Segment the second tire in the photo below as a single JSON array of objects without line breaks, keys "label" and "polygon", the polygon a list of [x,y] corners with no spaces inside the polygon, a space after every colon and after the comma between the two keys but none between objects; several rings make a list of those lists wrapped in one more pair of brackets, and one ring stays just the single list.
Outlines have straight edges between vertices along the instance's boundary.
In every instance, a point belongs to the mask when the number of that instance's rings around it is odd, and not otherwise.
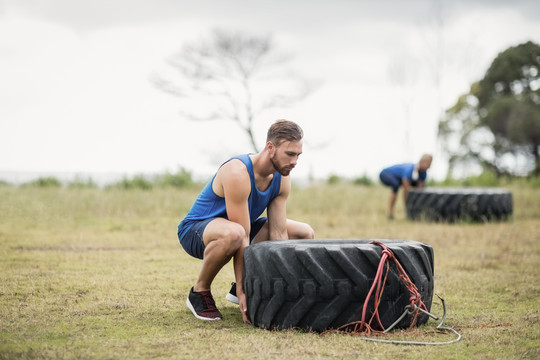
[{"label": "second tire", "polygon": [[505,220],[512,215],[513,207],[512,194],[507,190],[496,188],[428,188],[424,189],[413,190],[408,193],[406,204],[407,217],[412,220],[420,220],[453,222],[463,220],[476,222]]}]

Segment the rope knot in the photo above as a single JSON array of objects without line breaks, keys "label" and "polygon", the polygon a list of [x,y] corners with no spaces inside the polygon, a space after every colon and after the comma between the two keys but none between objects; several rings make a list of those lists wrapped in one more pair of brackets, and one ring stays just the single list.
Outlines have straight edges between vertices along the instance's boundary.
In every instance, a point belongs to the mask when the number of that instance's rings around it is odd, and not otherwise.
[{"label": "rope knot", "polygon": [[393,253],[388,248],[384,248],[382,251],[381,255],[385,255],[388,257],[386,258],[392,259],[393,257]]}]

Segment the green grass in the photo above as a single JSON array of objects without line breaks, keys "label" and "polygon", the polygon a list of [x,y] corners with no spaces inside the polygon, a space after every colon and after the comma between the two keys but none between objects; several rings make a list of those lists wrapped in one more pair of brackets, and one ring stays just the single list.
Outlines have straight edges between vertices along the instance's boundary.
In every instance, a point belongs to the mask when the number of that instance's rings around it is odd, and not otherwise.
[{"label": "green grass", "polygon": [[[199,271],[200,261],[185,255],[176,238],[176,226],[194,201],[198,188],[137,190],[42,187],[0,187],[0,359],[23,358],[131,359],[135,358],[222,359],[376,359],[540,359],[540,190],[524,186],[509,187],[514,197],[514,215],[510,221],[484,224],[447,224],[406,221],[401,198],[394,222],[386,221],[387,190],[378,186],[364,187],[340,183],[293,190],[288,206],[288,217],[308,222],[316,229],[316,238],[376,238],[417,240],[431,245],[435,252],[435,292],[445,298],[448,309],[446,324],[461,332],[464,338],[456,344],[441,346],[408,346],[372,343],[353,336],[338,334],[321,335],[299,331],[269,331],[243,324],[237,307],[223,299],[234,277],[230,263],[218,276],[212,289],[224,317],[222,322],[202,322],[194,318],[184,304],[185,298]],[[434,332],[437,321],[431,320],[426,325],[409,331],[399,331],[385,338],[430,341],[450,340],[453,336]],[[433,312],[440,315],[440,305],[434,305]]]}]

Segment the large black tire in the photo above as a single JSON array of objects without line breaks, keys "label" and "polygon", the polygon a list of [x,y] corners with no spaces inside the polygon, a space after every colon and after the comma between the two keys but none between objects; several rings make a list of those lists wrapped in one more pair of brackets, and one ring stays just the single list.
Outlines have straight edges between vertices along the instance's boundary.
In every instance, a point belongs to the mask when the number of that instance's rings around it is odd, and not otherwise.
[{"label": "large black tire", "polygon": [[461,220],[477,222],[484,221],[491,221],[506,220],[512,215],[513,207],[512,194],[507,190],[495,188],[427,188],[410,191],[407,197],[406,204],[407,215],[409,219],[414,220],[442,221],[451,222]]},{"label": "large black tire", "polygon": [[[246,247],[244,255],[244,287],[246,295],[248,316],[254,325],[266,329],[282,329],[295,328],[318,332],[336,328],[362,318],[362,308],[374,279],[381,258],[382,248],[368,240],[286,240],[284,241],[267,241]],[[393,252],[411,280],[417,287],[428,310],[430,310],[433,296],[433,249],[428,245],[413,241],[377,240],[383,243]],[[400,280],[392,260],[379,308],[379,313],[383,327],[387,328],[401,316],[409,302],[410,293]],[[366,322],[370,319],[374,310],[373,295],[369,301]],[[411,316],[407,316],[396,327],[401,328],[408,327],[413,320]],[[421,313],[416,324],[425,323],[428,319],[427,315]]]}]

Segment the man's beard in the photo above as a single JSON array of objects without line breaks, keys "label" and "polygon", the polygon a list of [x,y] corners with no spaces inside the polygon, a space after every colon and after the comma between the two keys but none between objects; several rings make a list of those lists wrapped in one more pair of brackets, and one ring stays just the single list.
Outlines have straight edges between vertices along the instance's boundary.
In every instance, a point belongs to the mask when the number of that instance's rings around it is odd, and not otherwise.
[{"label": "man's beard", "polygon": [[274,160],[275,154],[274,157],[271,157],[270,160],[275,170],[281,174],[283,176],[288,176],[290,173],[293,167],[282,167],[278,166],[276,162]]}]

